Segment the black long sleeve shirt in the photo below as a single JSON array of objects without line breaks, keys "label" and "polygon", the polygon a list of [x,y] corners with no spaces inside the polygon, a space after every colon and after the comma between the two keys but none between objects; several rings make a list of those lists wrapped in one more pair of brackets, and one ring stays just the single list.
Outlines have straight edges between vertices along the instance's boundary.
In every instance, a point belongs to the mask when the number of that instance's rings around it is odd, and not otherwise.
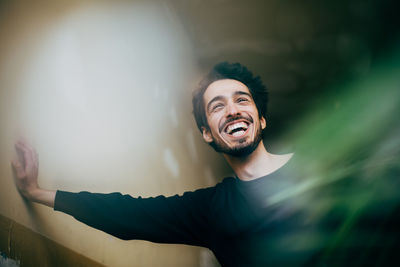
[{"label": "black long sleeve shirt", "polygon": [[263,266],[268,263],[281,262],[298,263],[304,260],[305,251],[299,251],[297,247],[291,248],[284,242],[289,242],[291,229],[302,227],[297,221],[294,225],[294,216],[300,215],[288,207],[277,205],[270,205],[269,198],[272,194],[288,186],[287,180],[280,179],[280,170],[267,176],[251,181],[246,182],[234,177],[226,178],[215,186],[168,197],[162,196],[146,198],[140,197],[136,198],[118,193],[103,194],[86,192],[74,193],[57,190],[54,209],[72,215],[78,220],[88,225],[125,240],[136,239],[147,240],[152,242],[185,244],[206,247],[212,250],[221,264],[225,266]]}]

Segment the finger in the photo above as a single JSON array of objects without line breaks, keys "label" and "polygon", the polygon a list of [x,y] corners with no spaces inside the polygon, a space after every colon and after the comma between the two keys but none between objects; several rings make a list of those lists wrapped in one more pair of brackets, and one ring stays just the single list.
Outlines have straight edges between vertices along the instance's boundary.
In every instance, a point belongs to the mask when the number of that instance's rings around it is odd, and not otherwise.
[{"label": "finger", "polygon": [[21,140],[21,144],[26,148],[27,148],[27,149],[32,151],[33,149],[33,148],[30,144],[30,143],[25,140]]},{"label": "finger", "polygon": [[27,171],[27,173],[31,170],[33,165],[32,152],[31,150],[22,144],[18,142],[16,145],[17,145],[17,147],[20,151],[23,156],[23,158],[22,156],[24,164],[23,166],[26,173]]},{"label": "finger", "polygon": [[20,163],[24,166],[25,166],[24,149],[24,148],[21,144],[17,142],[16,144],[15,142],[15,147],[17,155],[17,157]]},{"label": "finger", "polygon": [[35,150],[26,140],[22,139],[21,140],[21,145],[31,154],[30,157],[32,160],[32,165],[36,166],[37,164],[37,154]]},{"label": "finger", "polygon": [[25,140],[25,138],[24,140],[21,136],[17,141],[17,145],[18,144],[21,146],[26,147],[27,142]]},{"label": "finger", "polygon": [[32,163],[32,165],[35,165],[36,157],[36,153],[34,149],[35,148],[33,148],[27,143],[26,142],[26,146],[25,146],[28,151],[29,152]]},{"label": "finger", "polygon": [[26,149],[24,153],[25,159],[25,171],[26,173],[30,173],[32,171],[34,164],[34,160],[32,156],[32,151],[28,149]]},{"label": "finger", "polygon": [[25,160],[26,156],[26,153],[29,153],[26,147],[22,144],[18,142],[18,143],[15,144],[16,149],[17,151],[17,153],[20,158],[21,159]]},{"label": "finger", "polygon": [[37,152],[36,151],[35,149],[34,152],[34,164],[37,169],[39,166],[39,156]]}]

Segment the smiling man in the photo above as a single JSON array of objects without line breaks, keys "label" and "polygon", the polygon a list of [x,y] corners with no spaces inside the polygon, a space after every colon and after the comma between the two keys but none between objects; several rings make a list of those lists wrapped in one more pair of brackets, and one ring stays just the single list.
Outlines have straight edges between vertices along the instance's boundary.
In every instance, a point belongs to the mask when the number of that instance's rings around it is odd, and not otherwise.
[{"label": "smiling man", "polygon": [[266,127],[266,116],[268,97],[267,89],[258,77],[254,77],[252,73],[245,67],[238,63],[234,64],[223,62],[215,66],[207,76],[203,79],[193,97],[194,116],[205,141],[211,145],[216,151],[222,153],[240,180],[251,180],[259,178],[273,172],[281,167],[291,158],[292,154],[277,155],[267,152],[262,140],[262,132]]},{"label": "smiling man", "polygon": [[206,142],[212,143],[216,150],[223,153],[234,156],[243,156],[252,153],[257,147],[261,140],[261,132],[266,125],[264,116],[259,116],[253,99],[246,85],[236,80],[230,79],[223,79],[211,83],[204,95],[204,100],[206,104],[206,110],[208,126],[201,126],[203,137]]},{"label": "smiling man", "polygon": [[15,145],[20,159],[13,162],[16,175],[18,189],[29,200],[44,204],[71,215],[78,220],[122,239],[139,239],[163,243],[179,243],[206,247],[212,250],[222,266],[264,266],[268,264],[303,264],[310,251],[300,251],[298,247],[287,246],[289,234],[298,225],[292,223],[301,221],[298,213],[288,205],[284,207],[269,204],[268,199],[274,190],[280,190],[289,185],[280,178],[293,154],[277,155],[269,153],[263,145],[262,133],[266,126],[267,91],[259,77],[255,77],[248,69],[240,64],[219,63],[205,77],[193,96],[193,110],[197,125],[205,141],[224,156],[234,171],[235,176],[226,178],[215,186],[169,197],[159,196],[152,198],[136,198],[118,193],[104,194],[84,192],[76,193],[46,190],[39,187],[37,180],[38,168],[38,160],[35,151],[27,143],[19,142]]}]

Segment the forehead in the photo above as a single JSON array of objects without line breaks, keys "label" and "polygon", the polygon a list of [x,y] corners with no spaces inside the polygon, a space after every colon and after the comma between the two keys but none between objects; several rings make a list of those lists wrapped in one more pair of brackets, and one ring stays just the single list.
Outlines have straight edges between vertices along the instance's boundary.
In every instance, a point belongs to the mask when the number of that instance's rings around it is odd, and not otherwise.
[{"label": "forehead", "polygon": [[215,81],[209,85],[204,94],[204,102],[206,106],[213,98],[214,98],[218,96],[226,97],[230,97],[235,94],[234,93],[238,91],[242,91],[251,94],[247,86],[241,82],[233,79],[221,79],[223,80],[219,80]]}]

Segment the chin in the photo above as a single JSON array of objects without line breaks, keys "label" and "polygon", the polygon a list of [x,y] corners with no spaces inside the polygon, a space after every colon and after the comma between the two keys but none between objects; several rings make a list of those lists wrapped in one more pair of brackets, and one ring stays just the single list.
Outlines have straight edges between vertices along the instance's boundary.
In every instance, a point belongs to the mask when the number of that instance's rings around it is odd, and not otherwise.
[{"label": "chin", "polygon": [[235,157],[246,157],[253,153],[254,151],[257,147],[256,145],[250,145],[252,144],[246,146],[242,146],[236,147],[235,148],[228,150],[230,151],[225,151],[225,154]]},{"label": "chin", "polygon": [[256,140],[248,142],[244,137],[242,143],[231,147],[225,144],[224,144],[217,142],[213,142],[209,144],[215,149],[216,153],[217,152],[236,157],[245,157],[249,155],[256,149],[259,144],[261,140],[261,138],[257,138]]}]

